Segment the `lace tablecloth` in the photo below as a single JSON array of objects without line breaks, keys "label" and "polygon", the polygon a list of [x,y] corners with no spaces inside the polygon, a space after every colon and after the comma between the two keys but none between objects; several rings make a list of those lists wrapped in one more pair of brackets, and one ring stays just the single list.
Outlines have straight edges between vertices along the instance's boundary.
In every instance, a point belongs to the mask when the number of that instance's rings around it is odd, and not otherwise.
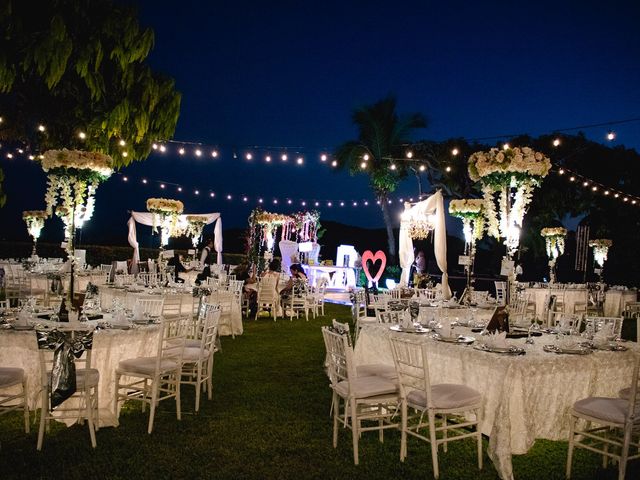
[{"label": "lace tablecloth", "polygon": [[[103,308],[111,308],[114,298],[119,298],[127,309],[132,310],[135,304],[137,298],[162,298],[162,295],[149,294],[145,288],[138,292],[130,292],[121,288],[103,287],[99,289],[100,303]],[[219,328],[219,335],[223,336],[232,335],[241,335],[243,332],[243,328],[241,306],[235,297],[232,292],[217,292],[218,296],[231,302],[231,328],[226,324],[221,324]],[[198,298],[193,297],[191,289],[187,292],[179,293],[181,297],[181,313],[184,315],[191,315],[198,304]]]},{"label": "lace tablecloth", "polygon": [[[355,349],[355,364],[378,363],[393,365],[389,335],[399,335],[429,343],[429,367],[432,383],[458,383],[470,386],[483,394],[484,417],[481,426],[482,433],[489,436],[489,455],[502,479],[513,479],[511,455],[527,453],[536,439],[567,440],[569,433],[567,410],[577,400],[590,396],[617,396],[618,389],[629,386],[632,375],[635,357],[640,351],[635,343],[626,343],[630,350],[626,352],[598,352],[588,355],[560,355],[543,352],[542,345],[554,342],[552,336],[537,337],[524,356],[506,356],[476,350],[472,347],[438,342],[425,335],[392,333],[387,326],[373,325],[361,329]],[[520,346],[525,346],[524,339],[509,341]],[[479,336],[458,328],[457,333]]]},{"label": "lace tablecloth", "polygon": [[[114,426],[118,424],[114,411],[115,370],[120,360],[142,356],[154,356],[157,351],[160,329],[159,325],[154,325],[126,330],[100,330],[95,332],[92,353],[92,368],[96,368],[100,372],[99,391],[99,426]],[[40,368],[38,350],[35,331],[24,331],[0,330],[0,365],[7,367],[19,367],[24,369],[27,380],[29,407],[33,412],[40,407]]]}]

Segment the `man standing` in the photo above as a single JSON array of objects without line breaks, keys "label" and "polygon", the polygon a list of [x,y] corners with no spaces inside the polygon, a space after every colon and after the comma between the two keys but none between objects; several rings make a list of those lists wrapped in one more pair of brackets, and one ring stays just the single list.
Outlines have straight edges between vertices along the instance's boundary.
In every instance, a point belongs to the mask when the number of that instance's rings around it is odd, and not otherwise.
[{"label": "man standing", "polygon": [[202,281],[211,276],[210,266],[212,263],[211,251],[213,247],[213,239],[208,239],[201,253],[200,260],[200,267],[202,267],[202,271],[197,275],[196,280],[196,284],[199,285]]}]

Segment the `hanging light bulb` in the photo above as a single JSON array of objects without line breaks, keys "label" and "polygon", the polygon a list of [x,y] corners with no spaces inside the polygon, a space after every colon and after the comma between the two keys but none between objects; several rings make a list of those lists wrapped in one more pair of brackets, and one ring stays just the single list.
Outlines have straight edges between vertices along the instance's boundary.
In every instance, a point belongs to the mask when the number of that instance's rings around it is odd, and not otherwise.
[{"label": "hanging light bulb", "polygon": [[202,155],[202,151],[200,149],[196,149],[195,151],[195,155],[198,157],[200,157]]},{"label": "hanging light bulb", "polygon": [[286,162],[288,158],[287,154],[282,154],[281,156],[281,160],[284,162]]},{"label": "hanging light bulb", "polygon": [[368,201],[364,201],[364,205],[367,206],[368,206]]},{"label": "hanging light bulb", "polygon": [[367,163],[368,162],[365,161],[361,162],[360,167],[362,169],[366,169],[367,167]]},{"label": "hanging light bulb", "polygon": [[161,182],[160,187],[161,189],[165,189],[165,184],[162,184]]},{"label": "hanging light bulb", "polygon": [[182,192],[182,187],[179,186],[177,189],[178,192]]},{"label": "hanging light bulb", "polygon": [[166,150],[166,146],[164,145],[160,145],[159,149],[163,154]]},{"label": "hanging light bulb", "polygon": [[368,161],[370,157],[369,156],[369,155],[365,153],[363,156],[363,160],[366,161]]},{"label": "hanging light bulb", "polygon": [[185,151],[185,149],[181,147],[178,152],[179,152],[180,155],[184,155]]},{"label": "hanging light bulb", "polygon": [[213,158],[217,158],[218,156],[218,152],[217,150],[213,150],[211,154],[211,155]]},{"label": "hanging light bulb", "polygon": [[326,154],[322,154],[321,157],[320,156],[322,162],[325,162],[327,160],[327,156]]},{"label": "hanging light bulb", "polygon": [[213,198],[215,197],[215,193],[214,192],[210,192],[210,197]]},{"label": "hanging light bulb", "polygon": [[246,159],[250,161],[250,159],[251,161],[253,157],[251,153],[247,153],[245,156]]},{"label": "hanging light bulb", "polygon": [[149,183],[148,182],[147,179],[142,179],[142,183],[145,184]]},{"label": "hanging light bulb", "polygon": [[304,161],[303,158],[304,157],[298,157],[296,161],[298,165],[302,165]]},{"label": "hanging light bulb", "polygon": [[607,140],[611,141],[615,140],[616,136],[616,133],[612,130],[608,132],[606,137],[607,139]]},{"label": "hanging light bulb", "polygon": [[445,170],[447,173],[451,172],[452,169],[451,166],[447,166],[445,169]]},{"label": "hanging light bulb", "polygon": [[247,202],[248,200],[248,199],[245,195],[242,200],[244,201],[242,202]]},{"label": "hanging light bulb", "polygon": [[393,163],[390,165],[390,169],[392,170],[396,170],[397,167],[396,167],[395,163]]},{"label": "hanging light bulb", "polygon": [[420,164],[419,171],[424,172],[426,169],[425,165],[422,164],[421,166]]},{"label": "hanging light bulb", "polygon": [[128,181],[128,177],[127,176],[123,176],[123,181],[126,182]]},{"label": "hanging light bulb", "polygon": [[121,146],[125,146],[126,144],[126,143],[122,138],[119,142],[120,147]]},{"label": "hanging light bulb", "polygon": [[265,160],[267,163],[271,162],[271,156],[269,155],[268,154],[265,158]]},{"label": "hanging light bulb", "polygon": [[39,124],[37,128],[39,132],[45,132],[46,129],[44,125],[40,124]]},{"label": "hanging light bulb", "polygon": [[565,170],[561,168],[558,173],[561,175],[563,175],[565,172]]},{"label": "hanging light bulb", "polygon": [[122,156],[126,158],[127,156],[128,158],[128,152],[124,151],[123,153],[122,151]]},{"label": "hanging light bulb", "polygon": [[82,140],[86,139],[86,133],[81,131],[81,132],[78,133],[78,137]]},{"label": "hanging light bulb", "polygon": [[413,157],[413,152],[411,151],[407,151],[406,153],[406,157],[410,159]]},{"label": "hanging light bulb", "polygon": [[336,160],[333,160],[331,164],[333,168],[334,167],[337,167],[338,164]]},{"label": "hanging light bulb", "polygon": [[552,143],[554,147],[558,147],[560,144],[561,143],[560,138],[555,138]]},{"label": "hanging light bulb", "polygon": [[302,201],[301,204],[302,206],[306,206],[306,202],[304,201]]},{"label": "hanging light bulb", "polygon": [[195,195],[199,195],[200,191],[199,193],[199,190],[195,190],[194,193]]},{"label": "hanging light bulb", "polygon": [[291,205],[292,204],[292,200],[290,199],[288,199],[287,202],[287,204]]},{"label": "hanging light bulb", "polygon": [[453,148],[451,152],[453,156],[457,156],[459,152],[458,148]]},{"label": "hanging light bulb", "polygon": [[158,148],[158,145],[155,143],[152,144],[152,149],[155,150],[159,149]]}]

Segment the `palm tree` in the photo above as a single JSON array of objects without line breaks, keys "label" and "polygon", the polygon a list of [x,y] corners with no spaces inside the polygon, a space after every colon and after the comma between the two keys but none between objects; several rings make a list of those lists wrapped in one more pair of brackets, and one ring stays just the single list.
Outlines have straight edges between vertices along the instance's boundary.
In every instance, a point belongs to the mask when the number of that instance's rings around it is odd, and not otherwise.
[{"label": "palm tree", "polygon": [[388,249],[391,259],[395,262],[397,255],[396,244],[388,204],[388,196],[395,190],[402,179],[407,175],[408,165],[398,160],[405,157],[405,149],[412,131],[418,128],[425,128],[427,124],[426,118],[418,112],[401,117],[396,112],[397,101],[393,96],[389,96],[371,105],[364,106],[355,110],[352,117],[353,123],[358,129],[358,139],[346,142],[336,149],[335,158],[339,167],[348,169],[352,175],[364,174],[369,176],[370,185],[381,208],[387,232],[388,242]]}]

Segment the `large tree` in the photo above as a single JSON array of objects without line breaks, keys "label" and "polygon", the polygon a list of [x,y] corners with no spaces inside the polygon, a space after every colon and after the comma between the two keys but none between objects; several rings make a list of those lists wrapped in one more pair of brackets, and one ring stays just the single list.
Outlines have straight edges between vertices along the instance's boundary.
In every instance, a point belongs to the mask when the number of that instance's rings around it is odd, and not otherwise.
[{"label": "large tree", "polygon": [[[145,61],[155,41],[152,29],[140,27],[135,10],[109,0],[0,0],[0,117],[0,140],[7,144],[20,144],[36,154],[50,148],[74,148],[105,153],[111,155],[117,168],[136,160],[143,160],[148,156],[153,141],[171,138],[179,115],[180,94],[175,91],[173,80],[151,70]],[[43,132],[37,129],[40,124],[46,128]]]},{"label": "large tree", "polygon": [[399,117],[397,110],[397,101],[392,95],[371,105],[364,106],[355,110],[351,119],[358,130],[358,140],[347,141],[336,149],[335,156],[339,167],[348,169],[352,175],[359,174],[367,174],[372,189],[381,209],[387,232],[389,254],[395,262],[397,255],[396,243],[388,203],[388,195],[395,191],[401,180],[406,177],[410,166],[404,160],[411,134],[415,129],[427,127],[426,118],[418,112]]}]

